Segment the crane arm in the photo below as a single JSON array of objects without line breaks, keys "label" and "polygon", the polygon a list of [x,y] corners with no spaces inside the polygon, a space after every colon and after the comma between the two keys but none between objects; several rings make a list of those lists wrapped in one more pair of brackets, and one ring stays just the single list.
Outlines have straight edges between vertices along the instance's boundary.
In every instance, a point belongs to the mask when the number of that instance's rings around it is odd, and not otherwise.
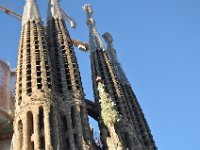
[{"label": "crane arm", "polygon": [[19,20],[23,19],[22,18],[22,16],[9,9],[5,8],[1,6],[0,7],[0,11],[1,11]]},{"label": "crane arm", "polygon": [[61,7],[61,11],[64,18],[65,19],[70,23],[71,27],[75,29],[77,26],[76,22],[71,18],[73,17],[70,17]]},{"label": "crane arm", "polygon": [[89,48],[89,44],[87,43],[82,42],[78,40],[72,39],[72,41],[73,45],[77,47],[78,48],[80,49],[78,50],[85,51],[85,52],[88,51]]}]

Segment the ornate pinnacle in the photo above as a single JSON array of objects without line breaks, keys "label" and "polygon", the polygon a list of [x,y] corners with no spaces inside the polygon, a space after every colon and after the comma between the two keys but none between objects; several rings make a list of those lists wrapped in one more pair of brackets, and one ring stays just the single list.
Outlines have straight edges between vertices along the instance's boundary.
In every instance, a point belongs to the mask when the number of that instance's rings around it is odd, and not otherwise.
[{"label": "ornate pinnacle", "polygon": [[87,24],[89,28],[90,33],[89,42],[89,47],[91,51],[92,52],[93,52],[97,50],[104,50],[103,42],[102,41],[99,34],[96,29],[95,25],[95,21],[92,16],[93,12],[92,8],[91,8],[90,4],[86,4],[82,7],[87,16]]},{"label": "ornate pinnacle", "polygon": [[91,8],[90,4],[85,4],[83,7],[83,9],[87,16],[87,25],[90,25],[95,27],[95,21],[92,16],[93,12],[92,8]]},{"label": "ornate pinnacle", "polygon": [[22,25],[26,24],[30,19],[30,21],[33,20],[40,22],[41,21],[40,16],[40,15],[39,11],[38,6],[36,1],[38,0],[26,0],[25,7],[24,5],[24,10],[22,20]]},{"label": "ornate pinnacle", "polygon": [[93,11],[90,4],[85,4],[83,7],[83,9],[89,17],[92,17]]}]

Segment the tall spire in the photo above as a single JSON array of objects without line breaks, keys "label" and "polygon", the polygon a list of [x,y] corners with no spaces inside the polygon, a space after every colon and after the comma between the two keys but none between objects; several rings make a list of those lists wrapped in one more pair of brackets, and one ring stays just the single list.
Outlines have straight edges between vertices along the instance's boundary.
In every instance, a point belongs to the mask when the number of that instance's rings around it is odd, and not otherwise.
[{"label": "tall spire", "polygon": [[90,35],[89,40],[89,47],[91,51],[91,53],[97,50],[101,50],[100,49],[104,50],[103,42],[102,41],[99,34],[96,29],[95,22],[95,21],[92,16],[93,12],[92,8],[91,8],[90,4],[85,4],[83,7],[83,9],[85,12],[87,16],[87,24],[89,28]]},{"label": "tall spire", "polygon": [[24,5],[24,10],[22,20],[22,26],[28,22],[30,19],[30,21],[33,20],[38,21],[39,23],[40,19],[40,15],[37,3],[36,1],[38,0],[26,0],[25,7]]},{"label": "tall spire", "polygon": [[67,150],[71,149],[84,150],[96,150],[95,143],[93,139],[89,124],[84,95],[78,63],[69,32],[65,24],[64,20],[62,16],[62,11],[59,5],[58,0],[49,0],[49,6],[47,22],[46,30],[47,32],[48,49],[50,54],[51,66],[53,69],[52,75],[54,80],[52,82],[54,83],[56,95],[59,99],[57,100],[58,104],[57,105],[59,109],[59,115],[63,118],[58,122],[59,124],[60,130],[58,130],[59,140],[56,136],[53,140],[58,140],[60,148],[56,148],[54,149]]},{"label": "tall spire", "polygon": [[49,20],[53,18],[56,18],[63,19],[63,17],[60,6],[58,0],[48,0],[48,7],[47,20]]},{"label": "tall spire", "polygon": [[113,39],[110,33],[106,32],[102,37],[103,37],[107,45],[107,49],[106,49],[108,56],[109,57],[112,64],[115,70],[118,77],[121,82],[122,83],[126,84],[130,84],[128,80],[122,67],[121,68],[121,64],[120,64],[116,54],[116,51],[113,45]]},{"label": "tall spire", "polygon": [[16,74],[15,91],[15,113],[13,125],[14,129],[14,137],[13,150],[31,150],[35,149],[39,150],[44,149],[54,149],[53,146],[55,142],[52,142],[52,135],[55,135],[55,130],[53,130],[52,125],[53,120],[58,120],[57,116],[54,115],[52,109],[56,110],[56,106],[53,104],[54,98],[52,98],[54,94],[54,90],[52,87],[51,69],[50,67],[49,54],[47,48],[47,43],[43,24],[42,24],[36,0],[26,0],[22,21],[22,25],[21,37],[19,45],[18,54],[18,58]]}]

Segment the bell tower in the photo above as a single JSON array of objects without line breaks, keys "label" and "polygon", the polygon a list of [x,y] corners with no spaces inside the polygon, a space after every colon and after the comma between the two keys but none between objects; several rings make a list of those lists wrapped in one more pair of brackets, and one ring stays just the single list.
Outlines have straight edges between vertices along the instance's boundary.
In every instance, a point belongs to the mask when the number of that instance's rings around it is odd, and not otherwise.
[{"label": "bell tower", "polygon": [[[105,149],[110,149],[108,150],[117,149],[146,150],[154,150],[158,148],[156,148],[148,126],[141,109],[137,100],[122,68],[117,58],[116,52],[112,44],[113,40],[112,36],[108,32],[103,36],[106,41],[107,45],[107,49],[104,48],[103,43],[96,29],[95,22],[92,16],[93,11],[90,5],[86,4],[83,8],[87,16],[87,24],[89,28],[89,44],[91,64],[93,87],[95,100],[98,106],[99,114],[100,118],[99,123],[102,141]],[[116,114],[119,114],[121,117],[115,121],[115,123],[107,125],[104,120],[113,112],[110,110],[115,110]],[[109,101],[113,102],[113,109],[108,109]],[[102,98],[105,99],[107,98],[107,105],[102,105]],[[95,80],[101,78],[102,85]]]},{"label": "bell tower", "polygon": [[26,0],[22,21],[22,28],[20,41],[19,45],[16,78],[15,101],[15,116],[13,125],[14,127],[14,141],[13,150],[22,150],[45,149],[52,149],[51,136],[50,122],[51,116],[50,108],[52,107],[52,88],[50,70],[50,65],[48,57],[48,53],[46,41],[44,27],[41,20],[36,0]]},{"label": "bell tower", "polygon": [[49,0],[48,4],[47,25],[47,34],[48,48],[51,62],[52,66],[52,70],[53,82],[57,99],[57,106],[59,115],[60,126],[58,126],[60,131],[54,138],[56,141],[56,137],[60,139],[58,144],[62,150],[67,149],[71,150],[74,149],[83,150],[96,149],[96,147],[89,124],[84,95],[80,74],[77,60],[75,52],[73,47],[72,40],[66,27],[58,0]]},{"label": "bell tower", "polygon": [[136,130],[137,135],[139,135],[138,137],[141,142],[146,148],[152,150],[157,149],[152,135],[149,127],[141,108],[139,103],[128,80],[124,71],[117,57],[116,51],[113,45],[113,39],[110,33],[106,32],[103,36],[107,46],[106,51],[108,55],[110,61],[118,79],[120,84],[123,95],[124,99],[125,98],[131,118],[131,119]]},{"label": "bell tower", "polygon": [[45,34],[44,27],[41,20],[36,0],[26,0],[22,22],[22,30],[18,53],[18,59],[16,77],[15,102],[14,131],[13,149],[18,150],[95,150],[96,147],[89,124],[85,101],[78,65],[73,47],[72,42],[63,20],[57,0],[49,0],[47,32],[47,39]]}]

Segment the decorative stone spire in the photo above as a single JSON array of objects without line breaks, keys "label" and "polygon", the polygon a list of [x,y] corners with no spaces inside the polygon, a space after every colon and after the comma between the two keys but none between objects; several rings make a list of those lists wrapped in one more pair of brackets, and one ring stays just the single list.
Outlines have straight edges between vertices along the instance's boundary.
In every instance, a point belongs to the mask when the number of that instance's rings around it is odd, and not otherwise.
[{"label": "decorative stone spire", "polygon": [[49,20],[53,18],[56,18],[63,19],[63,17],[60,6],[58,0],[49,0],[48,3],[48,7],[47,20]]},{"label": "decorative stone spire", "polygon": [[30,19],[30,21],[33,20],[40,22],[41,21],[40,16],[40,15],[39,11],[38,6],[36,1],[38,0],[26,0],[26,3],[24,7],[24,11],[22,19],[22,26],[28,22]]},{"label": "decorative stone spire", "polygon": [[90,4],[85,4],[83,7],[83,9],[85,12],[87,16],[87,24],[89,28],[90,35],[89,36],[89,48],[91,52],[91,53],[97,50],[104,50],[103,42],[102,41],[99,34],[96,29],[95,22],[95,21],[92,16],[93,12],[92,8],[91,8]]},{"label": "decorative stone spire", "polygon": [[113,45],[113,39],[110,33],[106,32],[102,37],[103,37],[107,45],[107,49],[106,49],[108,56],[109,57],[112,64],[115,70],[118,77],[121,82],[126,84],[130,84],[126,76],[124,71],[121,66],[121,64],[120,64],[116,54],[116,51]]}]

